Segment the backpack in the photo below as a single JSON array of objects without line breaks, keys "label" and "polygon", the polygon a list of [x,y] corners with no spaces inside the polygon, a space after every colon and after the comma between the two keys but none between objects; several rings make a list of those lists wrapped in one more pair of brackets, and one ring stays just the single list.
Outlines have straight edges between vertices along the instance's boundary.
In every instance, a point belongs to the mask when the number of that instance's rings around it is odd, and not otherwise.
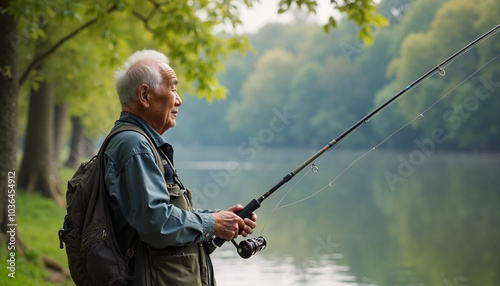
[{"label": "backpack", "polygon": [[[139,240],[138,234],[126,253],[122,254],[115,238],[106,198],[107,189],[105,185],[104,176],[103,159],[104,151],[111,137],[122,131],[130,130],[135,131],[145,136],[153,147],[159,166],[161,166],[161,159],[153,143],[144,131],[134,125],[123,125],[118,127],[107,136],[98,153],[89,161],[81,165],[68,183],[66,196],[67,208],[67,214],[64,219],[63,227],[59,231],[60,248],[63,249],[65,243],[70,273],[76,285],[124,285],[133,278],[128,272],[128,264],[134,253],[134,249]],[[159,169],[164,173],[163,167]]]}]

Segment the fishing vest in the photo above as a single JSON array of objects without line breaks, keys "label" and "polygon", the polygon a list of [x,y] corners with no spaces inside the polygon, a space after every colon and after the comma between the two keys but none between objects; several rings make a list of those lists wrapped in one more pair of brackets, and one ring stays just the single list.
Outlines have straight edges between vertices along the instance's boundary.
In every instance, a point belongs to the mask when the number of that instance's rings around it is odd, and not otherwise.
[{"label": "fishing vest", "polygon": [[[209,256],[203,243],[197,243],[197,244],[185,246],[170,246],[159,250],[146,245],[146,275],[147,285],[161,286],[166,285],[199,286],[215,286],[215,280],[213,276],[213,270]],[[192,193],[190,189],[185,189],[175,174],[175,169],[164,153],[162,162],[164,166],[172,168],[177,182],[173,183],[167,184],[167,188],[170,198],[170,203],[176,207],[188,211],[193,211],[192,202]]]}]

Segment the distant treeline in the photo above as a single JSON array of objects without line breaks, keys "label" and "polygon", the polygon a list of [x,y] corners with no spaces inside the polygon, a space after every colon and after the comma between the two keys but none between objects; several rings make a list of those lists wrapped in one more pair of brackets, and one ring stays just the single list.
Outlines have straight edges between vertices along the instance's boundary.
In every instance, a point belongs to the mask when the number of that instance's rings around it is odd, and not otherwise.
[{"label": "distant treeline", "polygon": [[[194,96],[184,96],[184,103],[180,110],[177,127],[165,134],[171,142],[187,145],[233,145],[241,147],[287,146],[308,147],[323,146],[376,107],[467,44],[498,24],[500,10],[494,0],[476,2],[465,0],[429,0],[399,1],[385,0],[380,2],[379,11],[390,20],[390,26],[376,31],[374,44],[368,47],[358,40],[356,27],[352,23],[342,22],[339,27],[325,34],[321,26],[303,22],[291,25],[271,24],[248,36],[256,52],[233,56],[225,61],[225,72],[219,74],[219,80],[229,91],[227,100],[215,101],[210,105]],[[373,147],[388,138],[380,148],[414,149],[416,142],[426,142],[442,149],[476,151],[500,151],[500,60],[495,59],[500,50],[500,34],[495,34],[445,67],[445,76],[434,75],[406,94],[341,143],[348,148]]]}]

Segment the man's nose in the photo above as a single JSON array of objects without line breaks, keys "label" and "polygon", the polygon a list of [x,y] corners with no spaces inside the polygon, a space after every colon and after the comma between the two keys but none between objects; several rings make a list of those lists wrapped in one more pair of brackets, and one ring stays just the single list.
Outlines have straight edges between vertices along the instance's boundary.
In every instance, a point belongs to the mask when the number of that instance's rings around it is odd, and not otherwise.
[{"label": "man's nose", "polygon": [[176,92],[176,99],[175,103],[177,107],[178,106],[182,105],[182,100],[178,94]]}]

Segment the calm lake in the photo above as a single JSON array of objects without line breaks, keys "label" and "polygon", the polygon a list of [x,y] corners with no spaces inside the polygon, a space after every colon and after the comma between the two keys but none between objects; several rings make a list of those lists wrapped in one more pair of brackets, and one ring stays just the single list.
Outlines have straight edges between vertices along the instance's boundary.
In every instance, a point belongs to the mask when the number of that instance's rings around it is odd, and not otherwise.
[{"label": "calm lake", "polygon": [[[367,285],[414,286],[500,286],[500,154],[463,154],[438,152],[425,147],[407,151],[351,151],[333,150],[316,160],[314,168],[307,167],[265,201],[257,212],[259,218],[255,236],[262,235],[267,238],[267,248],[246,260],[239,257],[232,243],[227,243],[212,255],[215,268],[218,285]],[[313,149],[188,148],[176,147],[175,161],[181,180],[195,192],[195,208],[226,208],[238,203],[245,205],[252,199],[260,196],[314,153]]]}]

